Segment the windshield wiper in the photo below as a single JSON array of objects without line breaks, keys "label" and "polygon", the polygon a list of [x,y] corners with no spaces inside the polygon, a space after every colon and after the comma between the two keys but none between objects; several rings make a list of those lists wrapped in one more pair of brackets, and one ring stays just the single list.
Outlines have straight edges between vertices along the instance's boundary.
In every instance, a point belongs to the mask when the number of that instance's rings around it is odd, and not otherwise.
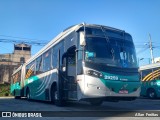
[{"label": "windshield wiper", "polygon": [[[107,43],[107,47],[108,51],[110,51],[114,62],[115,55],[114,54],[114,50],[115,49],[111,48],[110,47]],[[106,36],[105,31],[101,25],[101,29],[104,34],[105,38],[108,44],[109,43],[110,43],[109,37]]]},{"label": "windshield wiper", "polygon": [[104,34],[105,38],[108,44],[110,42],[108,37],[106,35],[104,30],[102,26],[101,25],[101,29]]}]

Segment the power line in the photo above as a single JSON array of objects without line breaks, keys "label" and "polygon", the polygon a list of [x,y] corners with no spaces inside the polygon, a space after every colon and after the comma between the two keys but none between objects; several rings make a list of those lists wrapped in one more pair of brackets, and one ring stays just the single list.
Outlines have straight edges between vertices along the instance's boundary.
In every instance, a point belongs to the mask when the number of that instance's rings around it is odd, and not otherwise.
[{"label": "power line", "polygon": [[136,54],[139,54],[147,50],[149,48],[147,47],[145,48],[144,48],[137,52]]},{"label": "power line", "polygon": [[44,42],[34,41],[22,40],[8,39],[0,39],[0,42],[7,43],[21,43],[34,45],[38,45],[43,46],[47,44],[49,42]]},{"label": "power line", "polygon": [[11,50],[5,47],[0,45],[0,47],[1,47],[7,50]]},{"label": "power line", "polygon": [[47,41],[45,40],[35,39],[22,37],[12,36],[8,35],[4,35],[0,34],[0,36],[5,37],[14,38],[23,39],[30,40],[34,41],[32,40],[39,41]]},{"label": "power line", "polygon": [[[33,45],[42,46],[46,45],[49,41],[45,40],[36,39],[21,37],[6,35],[4,35],[0,34],[1,37],[6,37],[4,38],[0,38],[0,42],[7,43],[20,43],[29,44]],[[17,39],[21,39],[22,40],[17,40]]]}]

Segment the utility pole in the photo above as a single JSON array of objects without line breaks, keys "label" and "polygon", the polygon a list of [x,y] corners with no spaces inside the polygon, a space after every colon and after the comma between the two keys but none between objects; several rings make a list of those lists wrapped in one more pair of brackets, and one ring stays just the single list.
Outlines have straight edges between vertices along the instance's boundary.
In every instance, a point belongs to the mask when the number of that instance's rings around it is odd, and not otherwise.
[{"label": "utility pole", "polygon": [[153,49],[151,37],[150,33],[149,36],[149,45],[151,58],[151,63],[155,63],[154,62]]}]

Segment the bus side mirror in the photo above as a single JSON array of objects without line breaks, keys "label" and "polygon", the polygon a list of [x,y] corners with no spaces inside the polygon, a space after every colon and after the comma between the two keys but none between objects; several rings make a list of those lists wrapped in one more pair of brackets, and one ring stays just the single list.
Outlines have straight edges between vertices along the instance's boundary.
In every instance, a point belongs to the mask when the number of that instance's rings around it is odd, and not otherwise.
[{"label": "bus side mirror", "polygon": [[80,44],[81,46],[85,46],[86,44],[84,32],[80,32]]}]

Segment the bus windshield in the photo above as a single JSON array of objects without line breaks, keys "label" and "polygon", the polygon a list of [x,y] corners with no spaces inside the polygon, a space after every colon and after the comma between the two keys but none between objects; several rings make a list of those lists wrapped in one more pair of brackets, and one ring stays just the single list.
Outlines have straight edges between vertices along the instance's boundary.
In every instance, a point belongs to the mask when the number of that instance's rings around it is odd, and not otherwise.
[{"label": "bus windshield", "polygon": [[116,38],[111,38],[107,39],[102,37],[88,37],[86,38],[85,55],[85,61],[97,63],[100,63],[105,64],[109,66],[121,67],[130,68],[137,68],[137,62],[136,58],[135,49],[132,41],[124,40]]}]

